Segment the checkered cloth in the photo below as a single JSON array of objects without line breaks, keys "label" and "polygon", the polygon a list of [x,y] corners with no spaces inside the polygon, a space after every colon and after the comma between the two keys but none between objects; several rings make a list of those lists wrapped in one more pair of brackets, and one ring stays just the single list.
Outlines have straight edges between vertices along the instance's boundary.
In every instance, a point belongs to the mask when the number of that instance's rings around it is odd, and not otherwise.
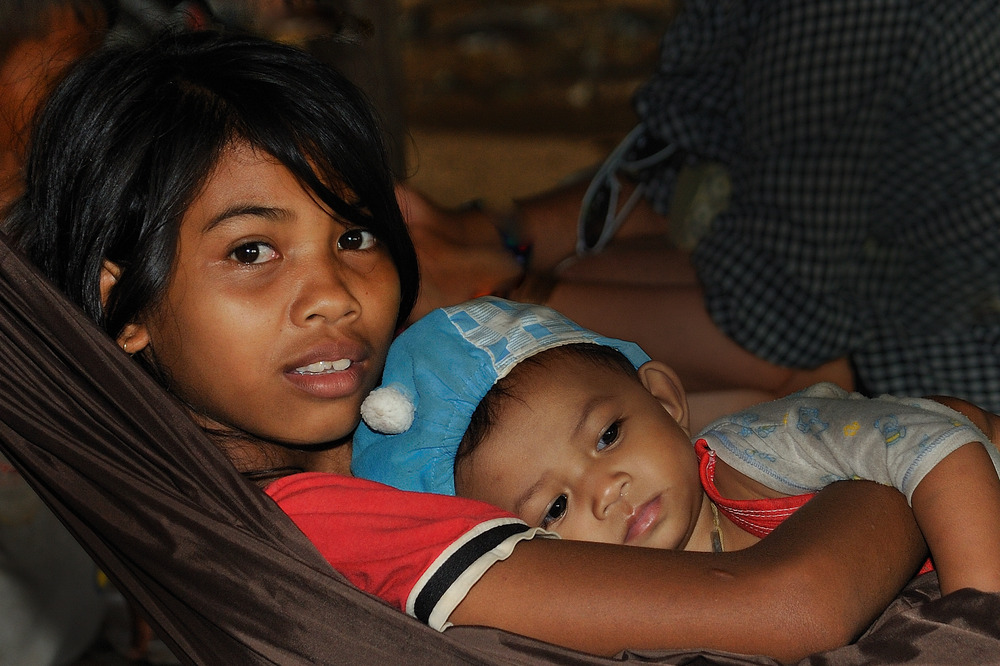
[{"label": "checkered cloth", "polygon": [[[750,351],[778,364],[807,368],[849,354],[865,391],[904,394],[949,393],[1000,411],[1000,4],[992,0],[885,0],[690,0],[663,40],[659,72],[636,94],[636,110],[650,134],[673,142],[693,154],[730,165],[733,201],[693,252],[712,317],[725,332]],[[667,210],[673,186],[669,174],[645,173],[650,200],[662,213]]]}]

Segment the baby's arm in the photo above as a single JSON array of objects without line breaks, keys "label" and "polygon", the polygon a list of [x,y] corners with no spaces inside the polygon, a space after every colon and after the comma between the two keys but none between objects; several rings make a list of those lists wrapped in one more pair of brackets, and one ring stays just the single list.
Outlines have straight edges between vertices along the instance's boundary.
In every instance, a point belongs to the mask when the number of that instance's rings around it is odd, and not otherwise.
[{"label": "baby's arm", "polygon": [[[968,444],[951,453],[929,472],[913,493],[911,501],[915,516],[931,550],[939,577],[942,594],[968,586],[987,591],[1000,591],[1000,479],[984,446],[992,446],[991,442]],[[1000,417],[965,401],[953,398],[933,397],[938,401],[965,415],[992,440],[996,443]]]},{"label": "baby's arm", "polygon": [[[963,401],[952,399],[937,400],[968,418],[971,424],[929,400],[882,398],[872,400],[822,384],[784,400],[759,406],[716,423],[703,433],[719,457],[740,472],[777,491],[792,494],[815,490],[839,478],[869,479],[893,486],[906,493],[931,549],[944,592],[968,586],[991,590],[1000,589],[1000,562],[990,562],[1000,556],[1000,485],[995,464],[1000,456],[984,435],[1000,432],[1000,418]],[[991,446],[992,460],[982,444]]]}]

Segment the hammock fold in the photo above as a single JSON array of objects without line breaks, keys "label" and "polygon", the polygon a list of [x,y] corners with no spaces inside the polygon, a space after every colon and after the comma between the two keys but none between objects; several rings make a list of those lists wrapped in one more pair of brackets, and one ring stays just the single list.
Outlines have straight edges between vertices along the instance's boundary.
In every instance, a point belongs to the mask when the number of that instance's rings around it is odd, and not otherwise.
[{"label": "hammock fold", "polygon": [[[615,663],[634,660],[661,663],[777,664],[769,658],[700,651],[626,652],[614,659],[586,655],[494,629],[461,627],[440,634],[352,587],[335,572],[291,521],[261,490],[243,478],[170,396],[0,237],[0,449],[129,599],[138,606],[181,662],[193,664],[304,664],[367,663],[450,664]],[[964,590],[937,600],[934,573],[915,580],[858,643],[810,658],[803,663],[844,664],[896,663],[903,654],[923,662],[976,663],[1000,654],[1000,596]]]},{"label": "hammock fold", "polygon": [[0,243],[0,449],[130,600],[142,609],[158,634],[183,662],[208,664],[390,663],[465,663],[485,660],[479,655],[352,587],[332,568],[272,500],[239,473],[181,409],[177,402],[119,350],[112,341],[5,243]]}]

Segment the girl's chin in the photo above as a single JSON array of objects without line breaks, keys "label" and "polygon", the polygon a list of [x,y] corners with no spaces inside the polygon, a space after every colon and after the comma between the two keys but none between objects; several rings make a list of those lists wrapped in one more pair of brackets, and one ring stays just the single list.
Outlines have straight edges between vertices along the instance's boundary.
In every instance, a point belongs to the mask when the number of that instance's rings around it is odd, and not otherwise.
[{"label": "girl's chin", "polygon": [[338,424],[317,424],[312,427],[302,427],[290,432],[284,427],[281,432],[275,432],[270,436],[264,438],[287,449],[308,452],[314,452],[325,451],[350,445],[357,423],[351,420],[351,426],[345,430],[342,422]]},{"label": "girl's chin", "polygon": [[189,411],[194,421],[212,437],[236,445],[241,441],[253,445],[267,444],[289,450],[304,452],[321,452],[349,445],[360,420],[360,398],[348,401],[340,401],[317,408],[314,404],[303,410],[300,404],[274,410],[282,416],[280,420],[255,418],[251,413],[234,414],[225,419],[203,412]]},{"label": "girl's chin", "polygon": [[350,437],[337,440],[333,440],[316,443],[302,442],[289,442],[277,441],[279,445],[290,450],[309,453],[327,451],[341,447],[346,445],[350,446]]},{"label": "girl's chin", "polygon": [[260,424],[262,430],[271,434],[266,438],[287,448],[305,451],[321,451],[342,446],[351,442],[354,433],[360,423],[360,405],[363,398],[355,396],[349,399],[335,401],[322,405],[309,405],[304,408],[300,405],[294,405],[283,411],[279,409],[278,413],[283,415],[280,421],[271,421]]}]

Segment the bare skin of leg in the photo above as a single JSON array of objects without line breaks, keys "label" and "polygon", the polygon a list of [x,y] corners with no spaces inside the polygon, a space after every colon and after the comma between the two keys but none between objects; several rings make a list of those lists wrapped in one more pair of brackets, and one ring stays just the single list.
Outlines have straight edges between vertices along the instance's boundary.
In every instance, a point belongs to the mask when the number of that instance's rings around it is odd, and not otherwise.
[{"label": "bare skin of leg", "polygon": [[662,235],[617,239],[599,254],[563,262],[556,276],[559,282],[583,282],[621,285],[625,287],[646,286],[694,286],[698,284],[696,273],[689,254],[673,246],[667,237]]},{"label": "bare skin of leg", "polygon": [[[578,220],[582,202],[589,183],[584,181],[566,185],[561,188],[518,202],[518,239],[532,244],[531,270],[537,272],[553,271],[564,259],[575,254]],[[650,238],[655,237],[665,238],[669,228],[668,220],[654,211],[642,198],[625,220],[615,235],[615,244],[642,237]],[[623,181],[619,201],[626,201],[634,189],[633,184]]]},{"label": "bare skin of leg", "polygon": [[[447,209],[437,205],[419,193],[403,185],[397,186],[397,197],[416,247],[421,268],[421,292],[413,317],[417,318],[437,307],[454,304],[482,294],[505,292],[520,282],[526,270],[500,242],[500,229],[519,242],[532,245],[528,273],[548,275],[564,260],[575,253],[577,219],[587,183],[582,181],[517,202],[515,216],[475,209]],[[639,237],[665,237],[668,222],[644,203],[639,203],[616,234],[616,243]],[[628,198],[629,186],[625,185],[621,197]]]},{"label": "bare skin of leg", "polygon": [[636,341],[654,358],[666,362],[677,371],[688,392],[693,433],[715,419],[761,402],[778,398],[821,381],[831,381],[849,390],[854,388],[853,376],[847,359],[839,359],[810,371],[781,367],[750,354],[718,329],[704,308],[704,299],[689,254],[669,246],[663,237],[617,240],[601,254],[582,259],[563,271],[546,296],[546,303],[586,326],[612,336]]},{"label": "bare skin of leg", "polygon": [[476,296],[504,290],[517,284],[522,278],[524,269],[501,243],[497,230],[487,213],[477,210],[448,210],[436,205],[418,193],[403,186],[397,186],[397,197],[418,255],[421,277],[421,287],[418,301],[410,319],[415,320],[436,308],[455,304]]},{"label": "bare skin of leg", "polygon": [[779,397],[769,392],[750,389],[735,389],[731,390],[689,392],[687,396],[689,411],[689,425],[692,436],[696,435],[712,422],[724,416],[734,414],[754,405],[773,400]]},{"label": "bare skin of leg", "polygon": [[778,396],[821,381],[833,381],[848,389],[854,386],[847,360],[834,361],[812,370],[799,370],[778,366],[753,355],[728,338],[713,322],[706,311],[702,292],[698,286],[634,287],[623,293],[622,286],[588,283],[558,283],[546,303],[583,325],[610,336],[636,341],[653,357],[668,363],[678,372],[686,387],[692,391],[756,388]]},{"label": "bare skin of leg", "polygon": [[586,186],[585,182],[521,202],[516,237],[534,242],[527,279],[521,287],[508,291],[520,282],[525,271],[499,241],[498,217],[477,209],[446,210],[401,185],[396,192],[418,251],[422,276],[421,295],[415,318],[437,308],[490,292],[509,293],[512,298],[546,303],[587,327],[607,335],[636,341],[654,358],[671,364],[691,395],[692,416],[701,426],[717,417],[761,401],[776,398],[821,381],[832,381],[849,390],[855,386],[848,361],[841,358],[814,369],[804,370],[781,367],[752,355],[726,336],[709,317],[689,255],[669,246],[666,236],[667,220],[642,204],[630,215],[610,246],[600,254],[568,262],[563,260],[574,255],[578,209]]}]

